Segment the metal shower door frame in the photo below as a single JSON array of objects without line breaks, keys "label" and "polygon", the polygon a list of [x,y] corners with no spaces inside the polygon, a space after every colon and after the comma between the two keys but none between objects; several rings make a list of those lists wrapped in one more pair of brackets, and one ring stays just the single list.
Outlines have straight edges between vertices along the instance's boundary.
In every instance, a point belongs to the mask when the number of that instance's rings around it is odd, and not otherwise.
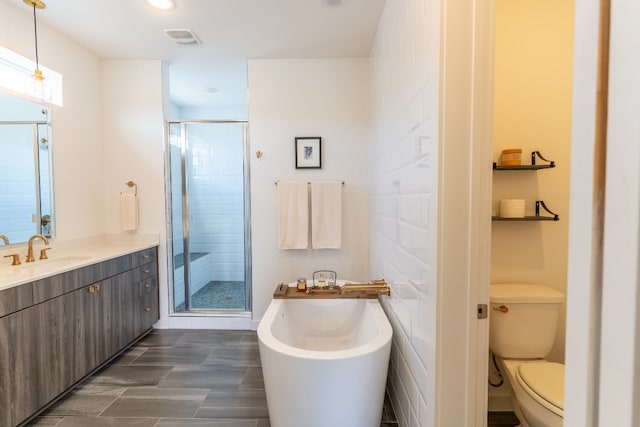
[{"label": "metal shower door frame", "polygon": [[[251,255],[250,177],[249,158],[249,143],[248,120],[242,119],[234,119],[232,120],[182,120],[166,122],[166,162],[165,171],[166,175],[167,211],[167,232],[173,243],[173,231],[171,181],[171,151],[169,145],[170,131],[171,125],[180,124],[181,182],[183,249],[185,307],[185,311],[176,312],[182,315],[192,313],[192,304],[190,290],[190,270],[187,266],[190,258],[190,222],[189,211],[187,145],[186,129],[188,124],[243,124],[242,130],[243,140],[243,199],[244,231],[244,266],[245,300],[244,312],[251,313],[252,308]],[[175,314],[174,287],[173,244],[167,244],[167,250],[169,262],[167,267],[172,274],[168,275],[169,286],[170,314]],[[221,311],[211,310],[206,314],[213,314],[232,315],[238,313],[229,310]],[[198,315],[205,314],[198,311]]]}]

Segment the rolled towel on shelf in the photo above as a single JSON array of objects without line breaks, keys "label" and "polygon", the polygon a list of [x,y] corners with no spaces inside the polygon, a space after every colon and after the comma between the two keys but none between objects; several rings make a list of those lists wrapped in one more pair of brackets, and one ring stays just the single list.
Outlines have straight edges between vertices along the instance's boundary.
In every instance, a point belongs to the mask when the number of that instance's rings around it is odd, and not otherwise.
[{"label": "rolled towel on shelf", "polygon": [[138,219],[138,201],[136,193],[124,192],[120,194],[121,227],[125,231],[133,231],[138,229],[139,222]]}]

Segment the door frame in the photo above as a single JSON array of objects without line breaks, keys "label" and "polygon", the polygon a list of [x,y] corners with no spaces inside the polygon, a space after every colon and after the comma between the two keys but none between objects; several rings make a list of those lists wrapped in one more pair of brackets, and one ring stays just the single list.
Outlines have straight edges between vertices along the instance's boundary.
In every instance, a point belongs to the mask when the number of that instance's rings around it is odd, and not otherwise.
[{"label": "door frame", "polygon": [[490,271],[491,227],[493,100],[494,0],[443,0],[441,9],[439,158],[438,221],[438,275],[436,367],[436,391],[435,426],[458,425],[484,427],[487,423],[488,334],[489,330],[488,319],[478,319],[478,304],[488,304]]}]

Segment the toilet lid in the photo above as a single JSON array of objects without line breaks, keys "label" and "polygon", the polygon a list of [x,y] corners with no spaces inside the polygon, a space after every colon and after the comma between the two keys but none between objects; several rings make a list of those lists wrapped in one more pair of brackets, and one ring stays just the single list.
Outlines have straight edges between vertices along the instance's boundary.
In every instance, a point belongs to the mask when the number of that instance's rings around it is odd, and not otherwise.
[{"label": "toilet lid", "polygon": [[518,373],[517,377],[523,387],[534,393],[533,397],[548,408],[562,417],[564,405],[564,365],[559,363],[551,362],[545,362],[543,363],[523,363],[518,368]]}]

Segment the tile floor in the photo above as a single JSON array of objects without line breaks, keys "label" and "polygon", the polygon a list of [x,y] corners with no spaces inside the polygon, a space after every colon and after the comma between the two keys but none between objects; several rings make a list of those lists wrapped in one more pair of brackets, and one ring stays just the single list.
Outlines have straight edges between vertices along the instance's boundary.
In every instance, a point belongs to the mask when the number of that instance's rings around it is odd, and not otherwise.
[{"label": "tile floor", "polygon": [[513,427],[521,425],[513,412],[488,412],[488,427]]},{"label": "tile floor", "polygon": [[[155,330],[145,338],[95,375],[89,378],[59,402],[28,425],[35,426],[78,427],[84,426],[189,427],[270,427],[256,333],[252,331]],[[397,423],[388,398],[382,411],[382,427],[396,427]]]}]

